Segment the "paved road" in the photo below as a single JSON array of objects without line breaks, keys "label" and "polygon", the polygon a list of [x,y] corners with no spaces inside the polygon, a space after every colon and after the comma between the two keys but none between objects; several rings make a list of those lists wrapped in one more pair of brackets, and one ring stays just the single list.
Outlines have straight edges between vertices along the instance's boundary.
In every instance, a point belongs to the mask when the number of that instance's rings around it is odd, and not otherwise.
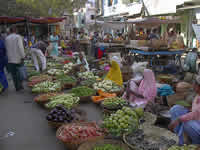
[{"label": "paved road", "polygon": [[[56,131],[50,127],[49,127],[45,118],[48,112],[48,111],[40,107],[40,106],[33,102],[34,95],[30,93],[30,89],[26,89],[22,92],[16,93],[11,82],[10,84],[11,88],[0,96],[0,150],[66,150],[65,146],[61,142],[57,140],[55,135]],[[101,117],[99,112],[100,112],[99,108],[92,104],[85,104],[80,106],[80,108],[87,111],[88,119],[93,120],[99,121]],[[9,138],[4,138],[9,131],[11,136],[7,137]]]}]

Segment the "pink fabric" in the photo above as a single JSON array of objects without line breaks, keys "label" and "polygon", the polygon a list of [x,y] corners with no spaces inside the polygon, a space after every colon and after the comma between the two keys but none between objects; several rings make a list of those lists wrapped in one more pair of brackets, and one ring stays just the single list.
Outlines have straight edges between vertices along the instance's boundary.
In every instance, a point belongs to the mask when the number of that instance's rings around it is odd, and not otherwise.
[{"label": "pink fabric", "polygon": [[[144,78],[141,82],[139,86],[132,80],[130,82],[130,90],[135,93],[137,93],[144,96],[144,100],[143,98],[139,98],[134,95],[135,94],[130,93],[128,101],[134,105],[140,106],[141,105],[146,105],[149,101],[153,101],[155,98],[157,94],[157,90],[155,78],[154,74],[151,70],[147,69],[145,69],[144,72]],[[125,95],[124,93],[123,98],[125,98],[126,100],[127,94],[125,91]]]},{"label": "pink fabric", "polygon": [[193,102],[192,107],[192,112],[189,113],[185,115],[181,116],[181,118],[180,118],[182,122],[186,122],[192,120],[200,120],[200,96],[198,95]]}]

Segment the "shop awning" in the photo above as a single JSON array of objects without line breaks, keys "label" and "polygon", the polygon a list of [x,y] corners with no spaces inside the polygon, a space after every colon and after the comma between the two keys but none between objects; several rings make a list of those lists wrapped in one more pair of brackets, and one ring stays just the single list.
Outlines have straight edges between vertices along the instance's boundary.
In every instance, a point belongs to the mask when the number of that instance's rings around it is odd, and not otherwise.
[{"label": "shop awning", "polygon": [[25,22],[25,18],[21,17],[12,17],[4,16],[0,16],[0,24],[14,24],[18,23]]},{"label": "shop awning", "polygon": [[61,22],[66,18],[53,18],[49,17],[47,18],[29,18],[29,22],[36,24],[52,24],[60,22]]},{"label": "shop awning", "polygon": [[181,20],[171,20],[167,19],[151,18],[141,18],[137,19],[130,19],[125,22],[119,22],[113,21],[108,23],[115,24],[129,24],[144,25],[149,25],[147,24],[154,25],[166,24],[173,23],[181,23]]}]

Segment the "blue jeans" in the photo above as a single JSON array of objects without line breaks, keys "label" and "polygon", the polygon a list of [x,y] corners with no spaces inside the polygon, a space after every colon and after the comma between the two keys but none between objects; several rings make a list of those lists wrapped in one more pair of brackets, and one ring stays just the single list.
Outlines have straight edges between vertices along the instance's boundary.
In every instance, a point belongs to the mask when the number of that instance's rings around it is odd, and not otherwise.
[{"label": "blue jeans", "polygon": [[[174,129],[174,131],[179,137],[179,145],[183,145],[184,143],[184,139],[183,134],[184,132],[189,136],[192,141],[192,144],[200,144],[200,121],[192,120],[187,122],[181,123]],[[173,106],[170,110],[171,118],[172,122],[173,121],[182,116],[188,113],[189,112],[188,109],[184,108],[185,107],[178,105]]]}]

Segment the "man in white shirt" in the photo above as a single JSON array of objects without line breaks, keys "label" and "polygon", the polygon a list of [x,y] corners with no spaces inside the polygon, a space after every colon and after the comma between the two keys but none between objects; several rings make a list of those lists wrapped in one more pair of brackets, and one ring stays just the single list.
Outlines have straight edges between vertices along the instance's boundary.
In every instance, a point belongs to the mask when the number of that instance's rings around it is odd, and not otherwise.
[{"label": "man in white shirt", "polygon": [[8,68],[10,73],[11,73],[14,83],[17,92],[23,89],[22,81],[20,77],[19,68],[23,65],[25,56],[24,48],[22,39],[20,35],[16,34],[16,28],[14,25],[10,30],[10,35],[6,37],[5,43],[7,52],[8,60]]}]

